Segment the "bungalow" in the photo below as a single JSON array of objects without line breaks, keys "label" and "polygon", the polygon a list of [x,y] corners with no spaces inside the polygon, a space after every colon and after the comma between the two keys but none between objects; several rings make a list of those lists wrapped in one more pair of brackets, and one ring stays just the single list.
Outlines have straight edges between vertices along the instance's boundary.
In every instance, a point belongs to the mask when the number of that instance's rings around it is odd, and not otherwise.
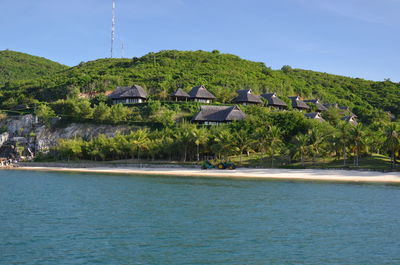
[{"label": "bungalow", "polygon": [[217,98],[212,94],[202,85],[201,86],[197,86],[192,88],[192,90],[188,93],[190,97],[189,98],[190,100],[198,102],[207,103],[211,103],[212,101],[213,100]]},{"label": "bungalow", "polygon": [[189,97],[190,97],[189,94],[180,88],[179,87],[176,91],[171,94],[170,95],[170,99],[173,101],[188,101]]},{"label": "bungalow", "polygon": [[229,123],[236,120],[240,120],[244,119],[246,115],[242,112],[238,106],[206,106],[202,105],[198,113],[193,117],[192,121],[200,124],[211,125],[215,125],[225,123]]},{"label": "bungalow", "polygon": [[266,93],[261,95],[261,97],[262,97],[268,101],[268,102],[267,106],[275,107],[281,109],[285,109],[287,108],[287,104],[279,98],[276,94],[277,93]]},{"label": "bungalow", "polygon": [[326,107],[321,103],[320,103],[319,99],[312,99],[310,100],[304,100],[304,102],[314,104],[316,107],[317,112],[327,111],[329,109]]},{"label": "bungalow", "polygon": [[340,119],[344,121],[345,121],[351,124],[352,125],[357,125],[358,123],[356,119],[356,116],[355,116],[349,115],[351,116],[345,116]]},{"label": "bungalow", "polygon": [[311,113],[305,113],[304,115],[306,118],[313,119],[317,120],[321,122],[325,122],[325,121],[322,117],[320,113],[321,112],[315,112]]},{"label": "bungalow", "polygon": [[292,103],[292,107],[295,109],[302,110],[309,110],[310,108],[306,103],[301,100],[299,96],[292,96],[288,98],[291,99]]},{"label": "bungalow", "polygon": [[357,117],[357,115],[356,115],[351,111],[349,107],[345,106],[339,106],[340,111],[341,110],[345,110],[343,111],[349,112],[347,113],[351,116]]},{"label": "bungalow", "polygon": [[338,104],[336,103],[325,103],[322,105],[328,109],[333,108],[338,108]]},{"label": "bungalow", "polygon": [[259,96],[253,94],[250,88],[246,90],[238,90],[237,92],[238,96],[233,100],[233,103],[245,105],[250,105],[261,104],[263,103]]},{"label": "bungalow", "polygon": [[113,102],[113,104],[117,104],[119,103],[124,104],[128,104],[141,103],[146,102],[147,98],[147,93],[142,87],[137,85],[133,85],[132,87],[119,87],[113,92],[108,96]]}]

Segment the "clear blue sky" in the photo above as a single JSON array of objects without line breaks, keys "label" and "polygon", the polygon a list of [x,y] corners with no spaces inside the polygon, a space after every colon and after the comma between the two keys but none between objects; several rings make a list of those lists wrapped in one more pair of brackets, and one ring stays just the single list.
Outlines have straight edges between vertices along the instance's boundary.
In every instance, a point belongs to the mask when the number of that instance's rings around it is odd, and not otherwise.
[{"label": "clear blue sky", "polygon": [[[191,50],[210,50],[217,49],[224,53],[232,53],[246,59],[263,62],[275,69],[285,64],[294,67],[374,80],[389,78],[393,81],[400,82],[400,0],[193,0],[117,0],[116,35],[116,58],[121,56],[121,40],[125,45],[125,57],[141,56],[149,52],[168,49]],[[111,0],[0,0],[0,50],[9,49],[41,56],[72,66],[81,62],[110,56]]]}]

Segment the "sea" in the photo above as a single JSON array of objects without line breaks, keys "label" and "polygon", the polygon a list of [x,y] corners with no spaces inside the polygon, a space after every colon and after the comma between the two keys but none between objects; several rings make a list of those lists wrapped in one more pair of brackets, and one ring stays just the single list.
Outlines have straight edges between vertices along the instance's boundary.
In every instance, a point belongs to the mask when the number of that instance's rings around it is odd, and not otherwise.
[{"label": "sea", "polygon": [[78,173],[34,172],[1,170],[0,175],[0,264],[173,264],[364,264],[400,264],[400,186],[390,185],[258,180],[126,175]]}]

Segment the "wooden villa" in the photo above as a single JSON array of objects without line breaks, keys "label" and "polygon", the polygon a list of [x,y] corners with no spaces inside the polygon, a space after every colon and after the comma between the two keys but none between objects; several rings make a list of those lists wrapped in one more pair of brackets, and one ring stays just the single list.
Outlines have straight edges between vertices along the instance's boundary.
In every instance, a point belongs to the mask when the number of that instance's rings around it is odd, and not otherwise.
[{"label": "wooden villa", "polygon": [[341,110],[342,110],[348,113],[350,117],[351,116],[356,117],[358,116],[356,115],[351,111],[349,107],[345,106],[341,106],[337,107]]},{"label": "wooden villa", "polygon": [[170,96],[171,101],[188,101],[189,97],[190,97],[189,94],[182,89],[180,88],[178,88],[175,92],[171,93]]},{"label": "wooden villa", "polygon": [[234,99],[233,98],[233,103],[245,105],[250,105],[263,104],[263,102],[260,98],[260,97],[254,94],[253,94],[251,89],[246,89],[248,90],[238,90],[237,92],[238,96]]},{"label": "wooden villa", "polygon": [[241,109],[237,106],[201,106],[200,111],[192,118],[192,122],[208,125],[216,125],[225,123],[229,123],[236,120],[241,120],[246,117],[245,113],[241,111]]},{"label": "wooden villa", "polygon": [[351,124],[352,125],[357,125],[358,123],[355,116],[354,116],[348,115],[350,116],[345,116],[340,119]]},{"label": "wooden villa", "polygon": [[304,115],[306,118],[313,119],[317,120],[321,122],[325,122],[325,121],[322,117],[320,112],[313,112],[311,113],[305,113]]},{"label": "wooden villa", "polygon": [[301,100],[299,96],[292,96],[288,98],[291,99],[292,103],[292,105],[293,109],[304,110],[309,110],[310,108],[306,103]]},{"label": "wooden villa", "polygon": [[312,104],[316,106],[316,111],[319,112],[326,111],[329,109],[323,105],[319,100],[320,99],[312,99],[310,100],[304,100],[305,103]]},{"label": "wooden villa", "polygon": [[133,87],[119,87],[113,92],[108,96],[113,102],[113,104],[130,104],[141,103],[146,102],[147,98],[147,93],[143,88],[143,87],[136,85],[131,86]]},{"label": "wooden villa", "polygon": [[216,97],[211,93],[202,85],[201,86],[197,86],[192,88],[192,90],[188,93],[190,97],[188,98],[192,101],[204,103],[211,103]]},{"label": "wooden villa", "polygon": [[267,104],[268,107],[274,107],[280,109],[285,109],[287,108],[287,104],[279,98],[276,94],[277,93],[265,93],[260,96],[267,100],[268,103]]}]

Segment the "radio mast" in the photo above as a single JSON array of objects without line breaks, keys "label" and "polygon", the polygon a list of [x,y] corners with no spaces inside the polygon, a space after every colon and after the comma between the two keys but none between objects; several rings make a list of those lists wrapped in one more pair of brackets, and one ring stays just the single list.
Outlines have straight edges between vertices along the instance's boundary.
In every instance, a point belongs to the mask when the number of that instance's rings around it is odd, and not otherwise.
[{"label": "radio mast", "polygon": [[112,20],[111,37],[111,48],[110,52],[111,54],[111,58],[113,58],[113,50],[115,35],[115,0],[112,0]]}]

